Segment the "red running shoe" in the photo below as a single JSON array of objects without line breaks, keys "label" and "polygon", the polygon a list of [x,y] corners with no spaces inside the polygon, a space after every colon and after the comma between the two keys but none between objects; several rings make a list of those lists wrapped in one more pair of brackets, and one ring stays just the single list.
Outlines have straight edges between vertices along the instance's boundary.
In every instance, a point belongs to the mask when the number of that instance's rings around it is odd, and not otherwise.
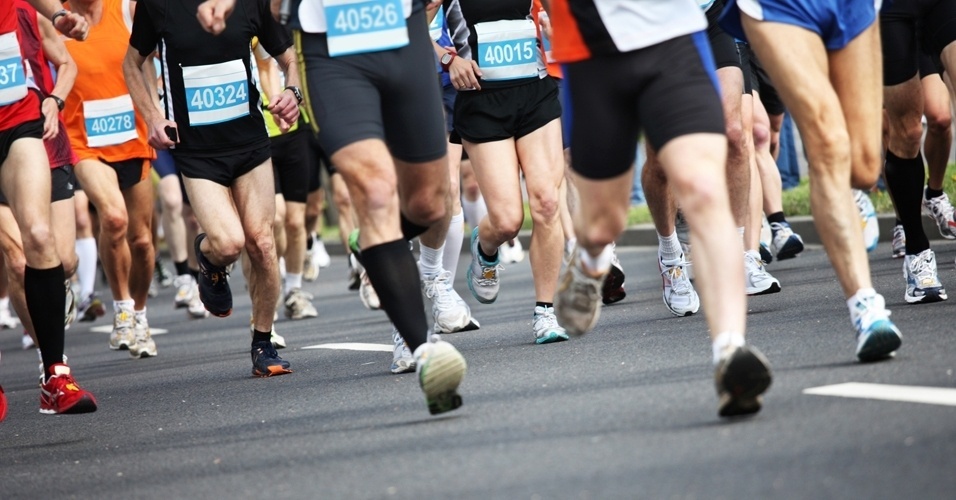
[{"label": "red running shoe", "polygon": [[7,402],[2,386],[0,386],[0,423],[5,419],[7,412]]},{"label": "red running shoe", "polygon": [[57,364],[52,367],[53,372],[41,386],[40,405],[40,412],[46,414],[73,414],[94,412],[97,407],[95,399],[91,393],[79,387],[77,383],[70,373],[70,368],[64,364]]}]

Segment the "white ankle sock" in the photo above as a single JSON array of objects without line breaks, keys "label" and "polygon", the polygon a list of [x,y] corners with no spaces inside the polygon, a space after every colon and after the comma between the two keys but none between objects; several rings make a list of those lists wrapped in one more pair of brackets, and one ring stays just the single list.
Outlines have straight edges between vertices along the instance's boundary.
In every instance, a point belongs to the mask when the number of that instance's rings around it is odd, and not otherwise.
[{"label": "white ankle sock", "polygon": [[579,251],[579,255],[582,263],[589,271],[604,273],[610,269],[613,253],[613,245],[607,245],[598,256],[593,257],[586,251],[582,247]]},{"label": "white ankle sock", "polygon": [[724,332],[716,336],[716,337],[713,341],[713,364],[718,364],[724,351],[730,347],[740,347],[746,344],[743,334],[736,332]]},{"label": "white ankle sock", "polygon": [[442,261],[444,248],[444,244],[440,247],[436,249],[430,248],[419,241],[420,245],[420,254],[419,267],[422,277],[432,277],[436,276],[443,270],[442,265]]},{"label": "white ankle sock", "polygon": [[662,260],[672,261],[678,259],[681,255],[682,252],[680,243],[676,231],[667,237],[658,233],[659,246],[659,250]]},{"label": "white ankle sock", "polygon": [[95,238],[87,238],[77,239],[75,243],[75,248],[78,258],[77,274],[80,285],[80,300],[86,299],[93,291],[95,287],[97,260],[97,247]]},{"label": "white ankle sock", "polygon": [[302,273],[286,273],[285,280],[284,293],[287,294],[295,289],[300,289],[302,286]]},{"label": "white ankle sock", "polygon": [[446,236],[444,248],[442,255],[442,267],[451,274],[450,281],[453,282],[455,277],[463,243],[464,233],[464,216],[462,211],[452,216],[449,228]]}]

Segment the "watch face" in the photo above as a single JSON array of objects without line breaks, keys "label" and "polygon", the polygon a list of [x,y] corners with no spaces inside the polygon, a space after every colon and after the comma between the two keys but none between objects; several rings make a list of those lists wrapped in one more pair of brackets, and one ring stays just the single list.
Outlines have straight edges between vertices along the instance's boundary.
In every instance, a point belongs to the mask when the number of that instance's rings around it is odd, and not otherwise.
[{"label": "watch face", "polygon": [[451,62],[452,58],[451,54],[445,53],[441,58],[441,63],[446,65]]}]

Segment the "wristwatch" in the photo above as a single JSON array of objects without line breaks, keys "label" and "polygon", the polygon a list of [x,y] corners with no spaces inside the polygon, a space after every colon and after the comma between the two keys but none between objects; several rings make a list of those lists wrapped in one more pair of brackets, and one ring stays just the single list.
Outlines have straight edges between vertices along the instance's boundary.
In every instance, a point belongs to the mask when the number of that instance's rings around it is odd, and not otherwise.
[{"label": "wristwatch", "polygon": [[299,104],[301,104],[303,100],[303,96],[301,90],[296,86],[288,86],[284,88],[292,91]]},{"label": "wristwatch", "polygon": [[451,63],[457,55],[454,51],[450,51],[442,55],[439,61],[443,71],[447,72]]},{"label": "wristwatch", "polygon": [[46,96],[46,98],[51,99],[53,99],[56,104],[59,111],[63,111],[65,106],[65,101],[60,98],[56,96],[51,94],[51,95]]}]

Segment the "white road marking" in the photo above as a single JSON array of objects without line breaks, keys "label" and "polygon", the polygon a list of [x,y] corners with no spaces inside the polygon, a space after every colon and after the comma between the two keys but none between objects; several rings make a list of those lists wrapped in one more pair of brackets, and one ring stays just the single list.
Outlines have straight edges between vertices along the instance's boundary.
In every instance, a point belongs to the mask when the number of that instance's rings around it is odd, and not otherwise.
[{"label": "white road marking", "polygon": [[871,399],[951,406],[956,406],[956,389],[948,388],[860,383],[851,382],[847,383],[804,389],[805,394],[854,398]]},{"label": "white road marking", "polygon": [[364,351],[385,352],[393,352],[393,346],[386,344],[356,343],[329,343],[303,347],[302,349],[321,349],[344,350]]},{"label": "white road marking", "polygon": [[[99,326],[90,327],[89,331],[99,333],[111,333],[113,327],[110,325],[103,325]],[[154,328],[150,327],[150,335],[161,335],[169,333],[167,329],[158,328]]]}]

